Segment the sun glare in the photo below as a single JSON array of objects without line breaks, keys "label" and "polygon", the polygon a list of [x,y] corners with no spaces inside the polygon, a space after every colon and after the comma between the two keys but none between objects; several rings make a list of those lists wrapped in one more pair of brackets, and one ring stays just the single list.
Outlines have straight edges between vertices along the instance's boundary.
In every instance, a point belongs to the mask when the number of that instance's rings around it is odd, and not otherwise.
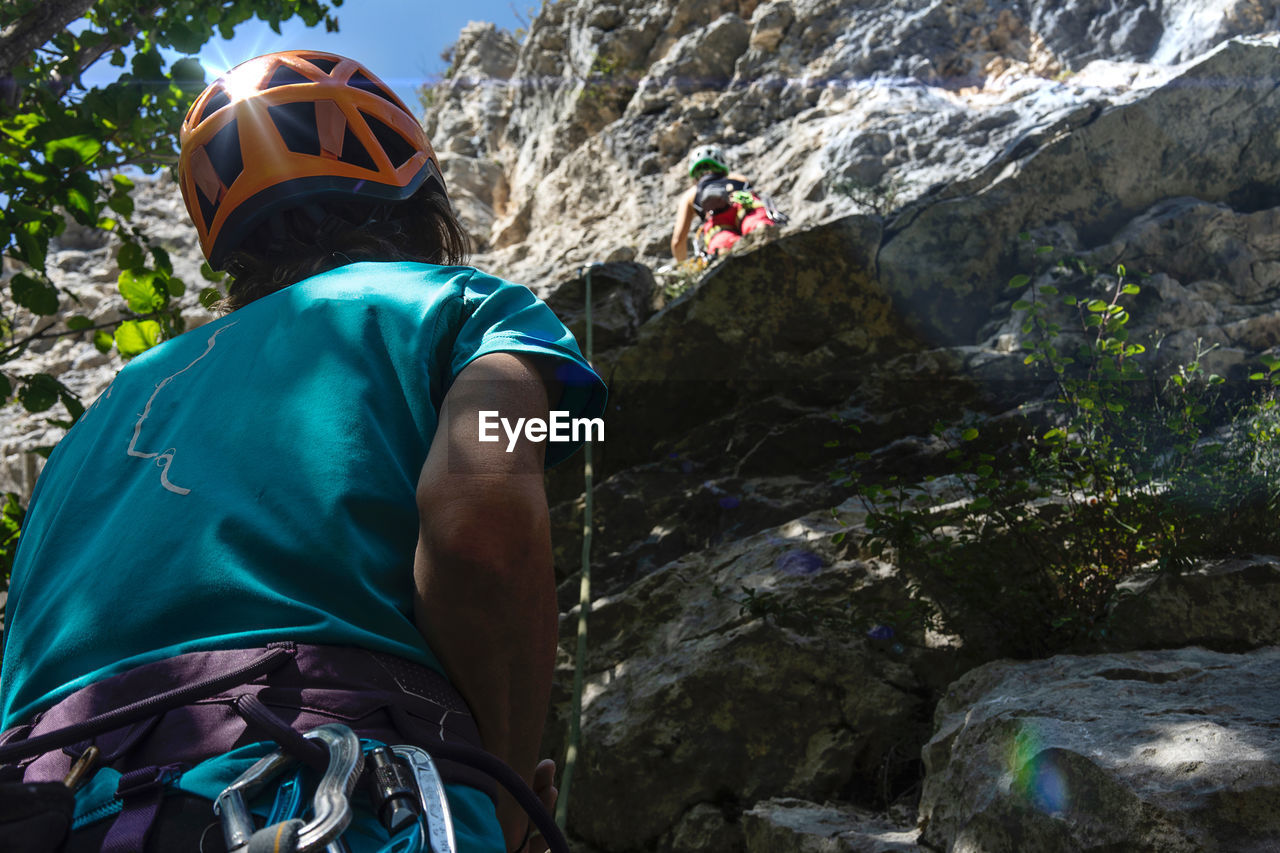
[{"label": "sun glare", "polygon": [[257,92],[262,80],[262,67],[263,63],[252,61],[240,65],[223,75],[225,90],[233,102],[247,98]]}]

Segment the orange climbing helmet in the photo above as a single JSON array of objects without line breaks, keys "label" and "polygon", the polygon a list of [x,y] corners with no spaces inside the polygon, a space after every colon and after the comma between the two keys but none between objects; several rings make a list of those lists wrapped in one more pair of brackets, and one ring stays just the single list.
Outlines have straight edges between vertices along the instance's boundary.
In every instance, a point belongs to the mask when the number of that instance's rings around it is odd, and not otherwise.
[{"label": "orange climbing helmet", "polygon": [[360,63],[335,54],[303,50],[266,54],[238,65],[208,87],[194,102],[182,124],[178,177],[186,207],[197,230],[203,253],[215,269],[221,268],[230,254],[274,212],[328,200],[356,200],[374,203],[405,201],[430,179],[445,193],[438,160],[421,126],[391,89]]}]

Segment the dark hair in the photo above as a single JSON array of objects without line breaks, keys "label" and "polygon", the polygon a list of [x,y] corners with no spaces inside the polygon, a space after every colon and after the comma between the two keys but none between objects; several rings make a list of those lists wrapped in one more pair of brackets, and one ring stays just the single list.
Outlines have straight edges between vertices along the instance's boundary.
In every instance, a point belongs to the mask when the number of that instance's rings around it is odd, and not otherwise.
[{"label": "dark hair", "polygon": [[227,259],[226,268],[231,277],[227,297],[216,306],[227,313],[306,278],[356,261],[411,261],[446,265],[465,263],[472,243],[454,214],[447,198],[430,182],[404,202],[388,204],[325,201],[283,211],[262,225]]}]

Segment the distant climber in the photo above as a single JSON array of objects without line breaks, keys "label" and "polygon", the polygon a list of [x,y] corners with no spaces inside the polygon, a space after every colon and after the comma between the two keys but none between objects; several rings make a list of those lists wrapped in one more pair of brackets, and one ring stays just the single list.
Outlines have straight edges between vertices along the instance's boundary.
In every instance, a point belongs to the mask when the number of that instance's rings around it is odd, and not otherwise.
[{"label": "distant climber", "polygon": [[702,145],[692,150],[689,161],[689,174],[695,185],[682,195],[677,208],[676,222],[671,241],[672,254],[677,262],[683,262],[688,257],[687,238],[690,227],[696,216],[702,221],[695,235],[695,246],[699,255],[708,258],[727,250],[742,237],[761,227],[779,224],[786,220],[772,208],[767,199],[757,194],[745,176],[729,172],[721,147],[714,145]]}]

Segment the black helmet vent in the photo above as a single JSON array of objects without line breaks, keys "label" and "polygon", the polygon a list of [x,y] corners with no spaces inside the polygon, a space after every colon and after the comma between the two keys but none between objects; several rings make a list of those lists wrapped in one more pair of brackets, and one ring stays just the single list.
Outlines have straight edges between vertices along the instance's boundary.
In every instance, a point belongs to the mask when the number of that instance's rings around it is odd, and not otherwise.
[{"label": "black helmet vent", "polygon": [[360,110],[361,116],[365,119],[377,140],[387,155],[393,167],[397,169],[412,158],[416,152],[416,148],[405,139],[400,133],[377,118]]},{"label": "black helmet vent", "polygon": [[326,74],[330,74],[338,63],[338,60],[316,57],[309,57],[305,59]]},{"label": "black helmet vent", "polygon": [[349,81],[349,85],[382,98],[399,109],[400,105],[392,95],[365,75],[356,70],[352,75]]},{"label": "black helmet vent", "polygon": [[210,139],[206,146],[206,152],[220,180],[225,187],[230,187],[243,170],[243,162],[239,139],[237,121],[232,121]]},{"label": "black helmet vent", "polygon": [[321,149],[314,102],[307,101],[279,105],[267,108],[271,119],[289,150],[295,153],[320,155]]},{"label": "black helmet vent", "polygon": [[218,206],[217,203],[207,199],[203,191],[197,188],[196,192],[196,196],[200,206],[201,215],[204,222],[204,226],[206,230],[210,229]]},{"label": "black helmet vent", "polygon": [[377,167],[374,161],[364,146],[352,131],[348,124],[345,132],[342,153],[340,160],[355,166],[377,172]]},{"label": "black helmet vent", "polygon": [[227,94],[224,89],[220,89],[209,98],[201,115],[198,121],[202,122],[207,119],[215,112],[230,103],[230,98]]},{"label": "black helmet vent", "polygon": [[282,64],[277,69],[263,88],[268,89],[284,85],[313,82],[307,78],[292,67]]}]

